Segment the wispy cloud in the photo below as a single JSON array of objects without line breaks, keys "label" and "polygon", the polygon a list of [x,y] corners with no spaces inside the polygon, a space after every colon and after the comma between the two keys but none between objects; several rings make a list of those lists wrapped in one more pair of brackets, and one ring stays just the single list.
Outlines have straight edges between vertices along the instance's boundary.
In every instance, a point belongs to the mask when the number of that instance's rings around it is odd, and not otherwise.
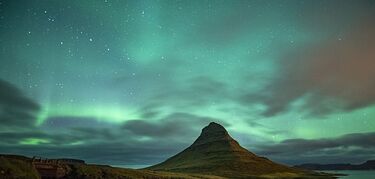
[{"label": "wispy cloud", "polygon": [[373,48],[375,45],[375,27],[370,20],[362,23],[344,35],[337,37],[332,37],[325,41],[309,45],[293,50],[283,57],[279,62],[280,67],[278,71],[279,75],[259,93],[247,95],[242,102],[249,103],[260,100],[267,108],[262,115],[272,116],[288,110],[292,103],[302,98],[306,99],[300,109],[306,112],[310,115],[325,115],[337,110],[351,111],[374,104],[375,100],[375,79],[371,77],[375,76],[375,52]]},{"label": "wispy cloud", "polygon": [[35,116],[40,108],[39,104],[38,104],[31,99],[27,97],[16,87],[10,83],[6,81],[0,79],[0,130],[8,130],[14,127],[23,127],[28,128],[33,126],[35,122]]},{"label": "wispy cloud", "polygon": [[327,163],[335,161],[336,162],[361,162],[364,160],[368,160],[375,156],[371,151],[375,150],[375,133],[354,133],[352,134],[348,134],[335,138],[309,139],[288,139],[276,144],[272,144],[260,146],[257,148],[259,154],[269,156],[275,159],[292,163],[305,162],[325,162]]}]

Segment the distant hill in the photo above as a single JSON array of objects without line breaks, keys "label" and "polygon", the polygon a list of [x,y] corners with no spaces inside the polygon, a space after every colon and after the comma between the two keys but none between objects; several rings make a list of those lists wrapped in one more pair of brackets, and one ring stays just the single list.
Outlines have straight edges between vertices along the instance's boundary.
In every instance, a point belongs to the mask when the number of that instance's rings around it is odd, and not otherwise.
[{"label": "distant hill", "polygon": [[147,168],[145,169],[159,171],[183,172],[209,174],[232,178],[272,176],[275,176],[276,178],[287,177],[291,178],[305,176],[316,175],[299,169],[293,168],[273,162],[266,158],[260,157],[240,146],[238,142],[233,139],[228,133],[224,127],[219,124],[213,122],[201,130],[203,131],[193,144],[181,152],[161,163]]},{"label": "distant hill", "polygon": [[304,169],[313,170],[375,170],[375,160],[370,160],[358,165],[352,164],[315,164],[309,163],[311,164],[306,164],[296,165],[295,167]]}]

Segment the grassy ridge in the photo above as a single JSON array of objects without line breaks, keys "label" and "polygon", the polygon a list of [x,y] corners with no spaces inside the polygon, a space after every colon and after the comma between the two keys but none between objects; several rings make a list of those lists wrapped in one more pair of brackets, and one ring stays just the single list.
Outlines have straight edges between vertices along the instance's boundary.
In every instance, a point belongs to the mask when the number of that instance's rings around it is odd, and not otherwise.
[{"label": "grassy ridge", "polygon": [[[159,172],[147,170],[142,170],[119,168],[109,166],[99,165],[81,164],[69,165],[65,164],[61,166],[66,170],[67,174],[64,178],[69,179],[74,179],[78,178],[83,179],[106,179],[110,178],[123,179],[140,179],[138,178],[147,179],[211,179],[222,179],[222,177],[213,176],[196,174],[177,173],[167,172]],[[41,179],[38,172],[31,163],[31,159],[23,156],[13,155],[0,155],[0,179]]]},{"label": "grassy ridge", "polygon": [[38,179],[40,178],[38,173],[36,169],[33,167],[28,158],[21,156],[4,155],[0,155],[0,178],[4,178],[5,179],[9,178],[26,179]]},{"label": "grassy ridge", "polygon": [[211,176],[199,175],[179,173],[165,172],[158,172],[147,170],[139,170],[131,169],[117,168],[108,166],[96,165],[71,165],[72,171],[68,178],[98,179],[111,178],[116,178],[131,179],[135,178],[154,179],[196,179],[200,178],[215,179],[219,179],[222,177]]}]

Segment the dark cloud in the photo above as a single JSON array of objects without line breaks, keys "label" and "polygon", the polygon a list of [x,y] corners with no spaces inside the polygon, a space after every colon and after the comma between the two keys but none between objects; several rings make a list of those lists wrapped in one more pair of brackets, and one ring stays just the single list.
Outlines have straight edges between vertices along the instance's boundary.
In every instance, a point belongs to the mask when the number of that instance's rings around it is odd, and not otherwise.
[{"label": "dark cloud", "polygon": [[167,141],[157,141],[139,142],[128,140],[124,137],[122,142],[116,142],[110,141],[98,143],[75,145],[28,145],[8,146],[2,145],[0,148],[1,153],[6,153],[21,154],[29,156],[40,156],[52,158],[70,157],[83,159],[90,163],[118,165],[148,165],[155,164],[164,160],[171,155],[175,154],[187,145],[183,143],[173,143],[173,146]]},{"label": "dark cloud", "polygon": [[371,147],[375,149],[375,133],[359,133],[355,134],[349,134],[342,136],[338,138],[318,139],[290,139],[282,141],[280,144],[271,147],[270,150],[264,150],[265,153],[271,154],[275,154],[288,152],[293,153],[302,153],[325,149],[330,148],[343,147],[347,148],[353,146],[367,148]]},{"label": "dark cloud", "polygon": [[177,121],[169,121],[166,123],[161,124],[156,122],[149,122],[145,120],[133,120],[125,123],[124,128],[125,129],[131,131],[131,132],[136,135],[147,136],[157,137],[155,136],[170,136],[183,131],[179,131],[183,125]]},{"label": "dark cloud", "polygon": [[16,126],[19,127],[29,127],[34,125],[36,112],[37,113],[41,107],[37,103],[32,100],[24,95],[19,89],[10,83],[6,81],[0,80],[0,122],[1,120],[0,126],[6,127],[8,128]]},{"label": "dark cloud", "polygon": [[109,129],[101,128],[72,128],[61,131],[22,131],[0,132],[0,153],[4,153],[21,154],[30,156],[59,157],[71,157],[83,159],[93,163],[117,165],[151,165],[166,159],[167,157],[176,153],[189,144],[184,140],[157,139],[151,138],[148,140],[143,140],[138,136],[123,130],[120,127],[114,128]]},{"label": "dark cloud", "polygon": [[84,117],[78,117],[60,116],[48,118],[43,124],[34,130],[10,131],[9,132],[1,131],[0,136],[0,153],[9,153],[22,154],[30,156],[59,157],[71,157],[84,159],[89,162],[105,164],[120,165],[151,165],[162,161],[170,156],[175,154],[192,143],[196,137],[200,134],[200,130],[210,122],[214,121],[229,125],[217,119],[185,113],[173,113],[164,117],[153,120],[134,120],[125,122],[122,124],[108,124],[101,122],[95,122],[95,119]]},{"label": "dark cloud", "polygon": [[142,106],[138,111],[142,119],[150,119],[158,117],[160,114],[160,109],[162,106],[162,104],[160,102],[156,101],[149,101],[146,105]]},{"label": "dark cloud", "polygon": [[104,127],[88,128],[90,127],[74,127],[70,129],[69,133],[75,134],[72,136],[78,136],[79,138],[79,140],[86,142],[86,141],[91,140],[97,141],[104,140],[104,141],[111,140],[115,141],[120,136],[116,133],[116,129],[113,125],[113,129],[108,128]]},{"label": "dark cloud", "polygon": [[94,117],[86,117],[66,116],[56,116],[54,117],[50,117],[44,120],[40,127],[47,130],[56,130],[70,128],[96,128],[94,127],[103,128],[108,128],[116,126],[112,123],[101,120],[101,121],[98,120]]},{"label": "dark cloud", "polygon": [[202,127],[213,121],[224,123],[220,119],[216,119],[208,117],[197,116],[192,114],[186,113],[172,113],[161,119],[157,120],[136,120],[128,121],[123,125],[123,129],[127,130],[136,135],[143,136],[147,136],[155,138],[164,137],[174,138],[178,138],[193,139],[193,137],[198,135]]},{"label": "dark cloud", "polygon": [[45,145],[52,146],[62,146],[74,144],[85,144],[96,143],[111,140],[116,141],[120,136],[113,133],[109,129],[91,128],[73,128],[71,129],[65,129],[65,131],[43,131],[38,129],[30,130],[17,131],[5,132],[0,132],[0,137],[2,140],[0,143],[1,145],[8,146],[19,145],[24,144],[30,141],[36,140],[36,145],[40,145],[39,141]]},{"label": "dark cloud", "polygon": [[1,138],[0,144],[1,146],[12,145],[16,145],[21,141],[24,139],[29,138],[40,138],[45,137],[45,133],[40,132],[36,131],[14,131],[10,132],[0,132],[0,140]]},{"label": "dark cloud", "polygon": [[375,27],[371,21],[361,22],[359,26],[342,36],[336,37],[331,37],[329,40],[297,49],[286,55],[280,62],[279,76],[275,79],[259,93],[255,94],[250,94],[242,99],[245,103],[260,101],[268,107],[264,113],[265,116],[272,116],[282,112],[287,111],[292,103],[300,99],[304,99],[305,103],[301,106],[301,110],[306,110],[309,115],[324,115],[336,110],[342,110],[349,111],[375,104],[375,78],[371,78],[375,75],[375,52],[373,48],[375,45]]},{"label": "dark cloud", "polygon": [[279,160],[293,163],[304,162],[312,162],[320,160],[326,162],[337,162],[344,161],[344,159],[348,159],[344,162],[361,162],[361,160],[368,160],[375,156],[373,152],[375,149],[375,133],[373,132],[371,133],[356,133],[344,135],[336,138],[310,139],[291,139],[285,140],[277,144],[273,145],[264,145],[257,148],[259,154],[269,156]]}]

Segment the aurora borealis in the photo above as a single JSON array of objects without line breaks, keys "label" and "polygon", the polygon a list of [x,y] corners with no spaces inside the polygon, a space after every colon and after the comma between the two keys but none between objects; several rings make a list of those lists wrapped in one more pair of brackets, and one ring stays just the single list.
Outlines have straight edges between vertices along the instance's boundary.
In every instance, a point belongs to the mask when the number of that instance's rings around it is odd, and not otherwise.
[{"label": "aurora borealis", "polygon": [[251,151],[277,161],[289,164],[312,162],[330,163],[337,162],[361,162],[375,157],[375,2],[354,0],[334,1],[222,1],[218,0],[212,1],[118,1],[112,0],[94,1],[0,0],[0,153],[13,153],[33,156],[81,158],[89,162],[134,167],[151,165],[160,162],[191,144],[205,125],[212,121],[218,122],[225,126],[234,138]]}]

